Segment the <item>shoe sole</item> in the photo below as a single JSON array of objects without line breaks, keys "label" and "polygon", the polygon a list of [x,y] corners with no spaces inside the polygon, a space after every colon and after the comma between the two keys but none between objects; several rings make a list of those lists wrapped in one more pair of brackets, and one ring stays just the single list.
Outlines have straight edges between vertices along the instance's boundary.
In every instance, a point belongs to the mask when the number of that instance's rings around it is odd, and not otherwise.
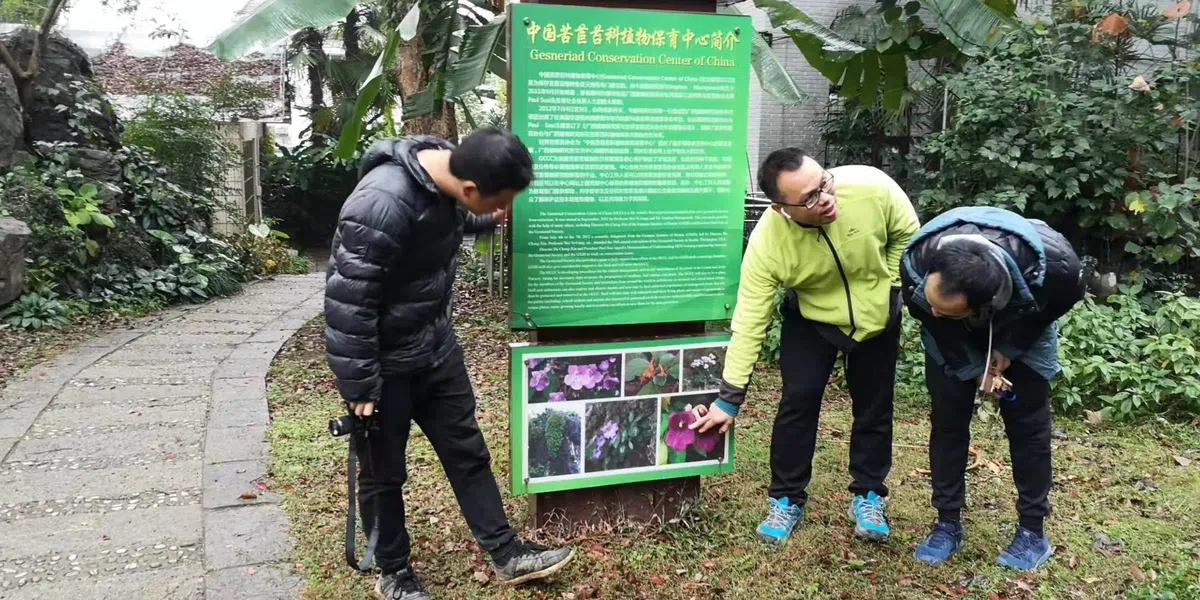
[{"label": "shoe sole", "polygon": [[759,531],[756,531],[756,536],[762,541],[770,545],[776,546],[781,545],[785,542],[787,538],[779,538],[765,534]]},{"label": "shoe sole", "polygon": [[858,538],[877,543],[886,543],[890,537],[890,533],[884,533],[868,529],[857,525],[857,519],[851,507],[847,513],[851,521],[855,523],[854,533]]},{"label": "shoe sole", "polygon": [[926,565],[935,567],[947,564],[957,551],[956,549],[944,559],[939,561],[928,560],[917,556],[915,552],[912,556],[914,560]]},{"label": "shoe sole", "polygon": [[515,586],[532,581],[543,579],[552,576],[570,563],[573,559],[575,552],[573,548],[569,555],[563,560],[545,569],[531,573],[509,580],[497,580],[502,586]]},{"label": "shoe sole", "polygon": [[997,558],[997,564],[1003,567],[1015,570],[1015,571],[1022,572],[1031,573],[1036,571],[1046,563],[1049,561],[1053,554],[1053,547],[1049,548],[1031,568],[1023,568],[1012,565],[1002,561],[1001,558]]}]

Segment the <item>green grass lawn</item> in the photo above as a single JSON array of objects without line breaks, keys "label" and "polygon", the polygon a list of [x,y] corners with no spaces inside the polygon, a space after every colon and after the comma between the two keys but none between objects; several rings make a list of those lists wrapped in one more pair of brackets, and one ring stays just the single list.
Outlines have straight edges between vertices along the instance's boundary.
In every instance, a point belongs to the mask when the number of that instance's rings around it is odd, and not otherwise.
[{"label": "green grass lawn", "polygon": [[[496,585],[459,512],[449,485],[428,442],[413,428],[406,499],[416,567],[435,598],[669,598],[673,599],[740,598],[904,599],[909,598],[1120,598],[1164,585],[1186,587],[1200,575],[1200,438],[1196,425],[1088,426],[1079,419],[1063,418],[1056,421],[1054,511],[1046,527],[1057,554],[1040,573],[1022,576],[993,565],[996,554],[1009,542],[1015,524],[1014,495],[1005,436],[998,421],[977,419],[973,430],[979,465],[971,471],[965,521],[967,545],[947,566],[932,569],[910,558],[935,514],[929,503],[926,400],[898,399],[889,513],[894,537],[886,546],[854,540],[847,516],[849,403],[833,392],[823,412],[809,506],[791,541],[779,549],[759,544],[752,532],[765,512],[770,430],[780,386],[778,372],[760,370],[739,423],[735,474],[704,479],[702,502],[679,522],[646,526],[625,524],[608,531],[535,532],[541,542],[574,544],[578,550],[575,562],[552,581],[514,590]],[[273,486],[283,494],[297,544],[296,559],[308,577],[307,598],[366,598],[374,580],[347,569],[343,561],[345,439],[331,439],[325,423],[342,410],[326,363],[320,319],[299,332],[274,362],[269,389]],[[507,342],[515,340],[502,324],[502,312],[460,292],[460,332],[479,399],[479,419],[494,456],[493,468],[503,489],[508,484]],[[504,495],[513,524],[524,531],[529,522],[527,500]],[[1093,546],[1097,532],[1124,543],[1103,553]]]}]

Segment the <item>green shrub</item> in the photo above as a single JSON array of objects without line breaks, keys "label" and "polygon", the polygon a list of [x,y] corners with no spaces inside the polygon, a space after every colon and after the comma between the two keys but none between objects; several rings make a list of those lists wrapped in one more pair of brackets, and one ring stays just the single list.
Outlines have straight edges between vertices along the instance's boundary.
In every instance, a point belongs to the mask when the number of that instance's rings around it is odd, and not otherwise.
[{"label": "green shrub", "polygon": [[1177,293],[1157,293],[1140,300],[1131,295],[1116,296],[1101,304],[1088,299],[1059,322],[1063,332],[1059,343],[1064,375],[1054,382],[1055,404],[1064,409],[1103,410],[1106,416],[1121,419],[1157,414],[1184,416],[1200,414],[1200,314],[1200,299]]},{"label": "green shrub", "polygon": [[298,246],[304,248],[327,247],[332,239],[342,205],[357,183],[357,159],[344,161],[333,158],[330,147],[303,145],[294,150],[279,148],[279,155],[272,158],[263,173],[263,213],[278,222],[278,227],[287,233]]},{"label": "green shrub", "polygon": [[239,261],[253,274],[259,276],[268,276],[278,274],[303,274],[311,271],[312,263],[305,257],[298,254],[286,245],[279,236],[281,232],[273,231],[267,235],[256,234],[251,225],[251,231],[245,234],[233,235],[224,238],[240,258]]},{"label": "green shrub", "polygon": [[[1186,41],[1173,39],[1177,28],[1152,4],[1138,5],[1104,3],[1057,3],[1052,21],[1036,20],[1017,28],[993,54],[963,72],[946,76],[953,112],[950,129],[925,137],[920,148],[929,169],[922,174],[921,211],[928,216],[961,205],[996,205],[1042,219],[1067,235],[1081,253],[1098,257],[1104,265],[1120,268],[1157,265],[1171,269],[1184,256],[1200,257],[1200,183],[1195,180],[1200,152],[1186,152],[1182,140],[1197,127],[1200,111],[1194,94],[1200,89],[1200,63],[1188,62]],[[1113,12],[1128,20],[1128,32],[1118,36],[1108,35],[1095,26]],[[1171,48],[1185,60],[1144,61],[1146,49],[1155,44]]]},{"label": "green shrub", "polygon": [[68,307],[63,303],[52,293],[45,295],[33,292],[24,294],[5,308],[0,314],[0,319],[5,325],[13,328],[31,330],[46,327],[57,328],[71,324]]},{"label": "green shrub", "polygon": [[145,97],[147,101],[125,125],[122,142],[140,147],[152,153],[154,157],[172,173],[174,183],[190,193],[213,198],[223,189],[226,162],[232,151],[219,126],[218,113],[208,101],[191,97],[179,92],[173,93],[150,89]]},{"label": "green shrub", "polygon": [[785,291],[781,288],[776,290],[774,301],[774,307],[772,315],[772,319],[762,346],[759,360],[771,363],[775,363],[779,361],[780,357],[780,348],[782,325],[782,306],[785,296]]},{"label": "green shrub", "polygon": [[[1052,399],[1057,411],[1066,414],[1081,414],[1084,410],[1099,411],[1113,420],[1133,420],[1156,415],[1187,419],[1200,414],[1200,299],[1179,293],[1157,293],[1138,298],[1139,289],[1133,288],[1102,303],[1088,298],[1060,320],[1059,354],[1063,372],[1052,383]],[[924,369],[925,357],[919,323],[905,312],[897,369],[896,394],[900,401],[927,403]],[[778,361],[778,341],[770,335],[764,345],[762,360],[773,363]],[[771,331],[779,331],[778,314],[771,326]]]}]

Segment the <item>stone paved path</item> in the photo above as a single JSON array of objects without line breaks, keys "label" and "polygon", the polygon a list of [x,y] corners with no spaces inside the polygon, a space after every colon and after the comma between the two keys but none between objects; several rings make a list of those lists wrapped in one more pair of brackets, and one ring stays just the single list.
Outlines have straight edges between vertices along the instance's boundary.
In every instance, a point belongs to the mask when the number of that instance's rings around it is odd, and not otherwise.
[{"label": "stone paved path", "polygon": [[[297,329],[321,311],[323,275],[314,274],[258,283],[236,297],[169,312],[167,317],[96,339],[35,368],[0,392],[0,598],[141,599],[297,598],[302,579],[290,571],[288,527],[277,495],[259,488],[267,469],[265,375],[276,352]],[[241,499],[245,492],[257,492],[258,498]]]}]

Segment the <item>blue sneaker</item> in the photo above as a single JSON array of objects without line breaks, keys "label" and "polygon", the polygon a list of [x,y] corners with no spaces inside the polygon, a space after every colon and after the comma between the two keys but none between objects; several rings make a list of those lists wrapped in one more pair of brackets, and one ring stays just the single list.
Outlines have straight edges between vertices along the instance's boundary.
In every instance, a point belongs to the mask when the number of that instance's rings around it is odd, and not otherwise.
[{"label": "blue sneaker", "polygon": [[928,537],[919,545],[914,554],[914,558],[927,564],[936,566],[945,562],[962,546],[964,534],[961,524],[948,521],[939,520]]},{"label": "blue sneaker", "polygon": [[768,543],[779,544],[786,540],[802,516],[803,510],[801,506],[792,505],[787,497],[780,499],[768,498],[769,504],[769,511],[767,516],[757,528],[757,534],[759,538]]},{"label": "blue sneaker", "polygon": [[890,531],[885,512],[885,500],[872,491],[865,497],[856,495],[850,504],[848,513],[850,518],[855,521],[855,534],[860,538],[876,542],[886,542],[890,536]]},{"label": "blue sneaker", "polygon": [[1021,571],[1034,571],[1048,560],[1052,554],[1053,550],[1046,536],[1038,534],[1019,526],[1009,547],[997,558],[997,564]]}]

